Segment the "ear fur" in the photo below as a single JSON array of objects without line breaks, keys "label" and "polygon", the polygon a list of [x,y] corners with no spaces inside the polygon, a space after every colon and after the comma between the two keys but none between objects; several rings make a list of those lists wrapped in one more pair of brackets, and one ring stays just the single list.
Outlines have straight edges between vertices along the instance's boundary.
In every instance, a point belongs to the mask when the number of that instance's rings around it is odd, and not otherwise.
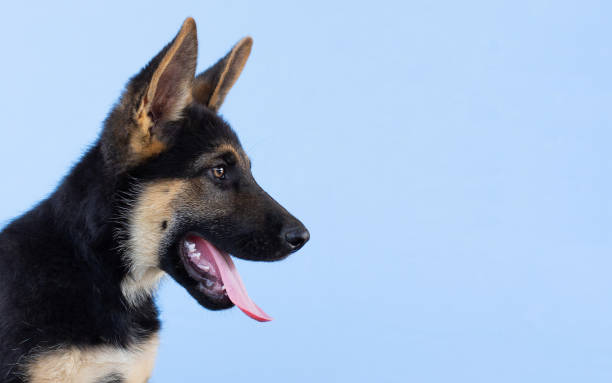
[{"label": "ear fur", "polygon": [[191,18],[187,18],[174,40],[159,53],[145,68],[143,72],[154,70],[149,80],[146,84],[146,89],[142,95],[133,119],[136,126],[130,134],[129,146],[132,157],[137,161],[160,153],[165,149],[168,139],[162,130],[164,123],[180,119],[182,110],[192,101],[191,90],[197,59],[197,34],[195,21]]},{"label": "ear fur", "polygon": [[193,85],[192,92],[194,100],[206,106],[216,112],[221,106],[227,94],[234,84],[240,75],[250,54],[253,42],[252,37],[245,37],[238,42],[226,56],[221,59],[214,65],[196,77]]},{"label": "ear fur", "polygon": [[188,17],[152,76],[147,92],[141,103],[141,107],[151,114],[153,122],[164,121],[172,121],[180,118],[180,112],[191,100],[190,93],[191,85],[195,71],[197,56],[197,36],[195,20]]}]

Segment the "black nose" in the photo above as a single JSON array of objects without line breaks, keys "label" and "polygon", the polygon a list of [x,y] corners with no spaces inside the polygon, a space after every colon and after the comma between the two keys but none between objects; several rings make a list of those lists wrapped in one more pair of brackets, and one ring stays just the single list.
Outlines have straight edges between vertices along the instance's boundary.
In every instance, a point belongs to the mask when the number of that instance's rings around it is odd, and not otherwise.
[{"label": "black nose", "polygon": [[300,249],[309,239],[310,235],[307,229],[303,227],[294,228],[290,229],[285,232],[285,238],[291,250],[292,251],[296,251]]}]

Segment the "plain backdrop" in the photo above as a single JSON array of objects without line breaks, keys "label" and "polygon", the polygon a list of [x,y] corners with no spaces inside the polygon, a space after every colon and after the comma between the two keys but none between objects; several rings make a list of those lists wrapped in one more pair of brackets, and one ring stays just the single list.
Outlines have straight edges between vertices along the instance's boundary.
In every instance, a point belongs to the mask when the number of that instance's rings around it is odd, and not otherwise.
[{"label": "plain backdrop", "polygon": [[157,295],[163,321],[160,348],[152,382],[612,382],[612,160],[612,35],[610,2],[568,1],[361,2],[304,1],[254,2],[200,1],[4,2],[0,12],[0,161],[2,172],[0,219],[3,225],[49,194],[100,132],[101,123],[127,81],[174,36],[187,15],[197,20],[200,52],[198,70],[205,70],[245,34],[254,37],[253,55],[220,112],[236,130],[253,161],[253,173],[263,187],[309,227],[312,238],[305,248],[285,261],[273,264],[236,262],[252,298],[276,320],[262,325],[234,309],[215,313],[202,308],[171,278],[164,281]]}]

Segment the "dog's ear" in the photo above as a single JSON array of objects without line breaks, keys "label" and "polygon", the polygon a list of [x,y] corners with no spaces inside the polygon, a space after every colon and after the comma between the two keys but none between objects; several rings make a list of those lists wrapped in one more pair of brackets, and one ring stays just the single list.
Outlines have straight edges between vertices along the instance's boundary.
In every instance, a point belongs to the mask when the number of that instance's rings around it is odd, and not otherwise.
[{"label": "dog's ear", "polygon": [[250,54],[253,42],[252,37],[245,37],[238,42],[231,50],[228,54],[204,72],[196,77],[193,86],[192,92],[194,100],[206,106],[216,112],[221,106],[227,94],[234,84],[240,75]]},{"label": "dog's ear", "polygon": [[180,120],[182,111],[191,101],[191,90],[197,59],[197,36],[195,20],[188,18],[184,22],[180,30],[172,42],[165,47],[147,66],[143,71],[154,70],[146,86],[146,90],[141,97],[136,114],[135,120],[138,127],[137,138],[140,142],[153,144],[157,141],[164,141],[162,129],[165,122]]},{"label": "dog's ear", "polygon": [[178,125],[170,123],[180,119],[182,111],[192,100],[191,92],[197,59],[197,36],[195,20],[187,18],[175,38],[154,57],[140,72],[130,79],[119,102],[111,111],[105,122],[105,128],[101,138],[104,157],[117,172],[121,172],[163,152],[169,145]]},{"label": "dog's ear", "polygon": [[183,24],[178,34],[170,44],[154,71],[145,94],[141,102],[140,109],[149,116],[152,122],[158,126],[162,122],[172,121],[179,119],[181,111],[191,101],[190,92],[197,60],[197,35],[195,21],[191,18],[187,18]]},{"label": "dog's ear", "polygon": [[165,150],[173,134],[172,124],[166,124],[181,118],[181,112],[192,100],[191,91],[197,59],[197,35],[195,21],[188,17],[184,22],[176,37],[165,47],[135,76],[129,82],[119,104],[114,108],[107,119],[103,139],[108,149],[108,156],[118,157],[113,161],[121,163],[121,168],[132,166]]}]

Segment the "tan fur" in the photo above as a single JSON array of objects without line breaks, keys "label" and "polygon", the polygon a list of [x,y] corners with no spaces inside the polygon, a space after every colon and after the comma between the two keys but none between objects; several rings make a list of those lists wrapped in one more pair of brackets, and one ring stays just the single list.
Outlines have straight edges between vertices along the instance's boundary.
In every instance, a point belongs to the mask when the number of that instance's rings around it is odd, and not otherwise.
[{"label": "tan fur", "polygon": [[121,284],[122,291],[127,300],[136,304],[140,298],[150,296],[156,288],[164,273],[159,267],[159,248],[166,232],[161,229],[162,222],[166,221],[169,227],[173,219],[173,202],[180,193],[185,189],[187,181],[183,180],[168,180],[157,182],[143,186],[132,212],[129,222],[129,236],[125,250],[130,261],[130,272]]},{"label": "tan fur", "polygon": [[133,158],[133,163],[138,163],[145,159],[149,158],[162,152],[166,149],[166,145],[163,143],[156,137],[150,134],[150,129],[153,124],[152,120],[144,110],[144,106],[142,104],[136,120],[139,130],[130,136],[130,151],[135,158]]},{"label": "tan fur", "polygon": [[159,342],[157,333],[144,343],[125,349],[107,346],[80,349],[76,347],[62,348],[43,353],[33,360],[27,369],[27,375],[32,383],[93,383],[112,374],[119,374],[125,383],[142,383],[147,382],[152,372]]},{"label": "tan fur", "polygon": [[245,37],[238,42],[232,49],[217,65],[223,65],[218,79],[213,80],[207,76],[207,72],[202,73],[196,77],[192,91],[192,93],[197,101],[206,105],[213,111],[218,111],[222,104],[227,94],[239,77],[243,69],[250,54],[253,42],[252,37]]},{"label": "tan fur", "polygon": [[209,106],[214,110],[218,110],[228,92],[237,80],[243,69],[250,54],[253,41],[251,37],[245,37],[236,44],[230,53],[226,66],[221,75],[218,83],[209,100]]},{"label": "tan fur", "polygon": [[239,161],[243,160],[241,155],[238,151],[233,145],[225,143],[218,146],[215,151],[218,152],[224,152],[228,151],[233,153],[236,157],[238,161]]},{"label": "tan fur", "polygon": [[[166,149],[165,145],[159,138],[152,134],[152,128],[154,124],[150,116],[149,112],[157,90],[159,81],[167,68],[187,38],[197,41],[196,22],[191,18],[187,18],[181,28],[173,43],[154,72],[146,92],[136,113],[136,119],[137,129],[131,134],[129,143],[132,156],[131,161],[132,165],[140,163],[144,160],[160,153]],[[177,101],[172,109],[167,111],[164,117],[164,121],[174,121],[180,119],[182,110],[186,106],[192,101],[191,86],[193,75],[186,79],[175,85],[177,90],[181,92],[179,101]],[[195,58],[198,52],[195,52],[193,63],[195,70]]]},{"label": "tan fur", "polygon": [[[173,44],[164,57],[154,73],[148,88],[147,94],[144,99],[144,102],[154,100],[156,90],[157,90],[158,81],[166,69],[169,63],[171,62],[187,36],[192,34],[196,36],[196,25],[193,18],[187,18],[184,22],[179,33],[176,37]],[[191,99],[190,86],[183,86],[184,90],[184,94],[182,96],[185,100],[180,103],[180,107],[173,111],[171,115],[166,118],[169,121],[175,120],[181,117],[179,114],[183,106],[187,105]]]},{"label": "tan fur", "polygon": [[[249,165],[249,160],[246,154],[241,148],[237,148],[229,143],[222,143],[215,149],[215,153],[220,154],[226,152],[232,152],[235,156],[238,162],[242,165],[248,167]],[[210,157],[215,156],[215,154],[207,154],[197,160],[194,164],[195,168],[198,169],[207,166]]]}]

